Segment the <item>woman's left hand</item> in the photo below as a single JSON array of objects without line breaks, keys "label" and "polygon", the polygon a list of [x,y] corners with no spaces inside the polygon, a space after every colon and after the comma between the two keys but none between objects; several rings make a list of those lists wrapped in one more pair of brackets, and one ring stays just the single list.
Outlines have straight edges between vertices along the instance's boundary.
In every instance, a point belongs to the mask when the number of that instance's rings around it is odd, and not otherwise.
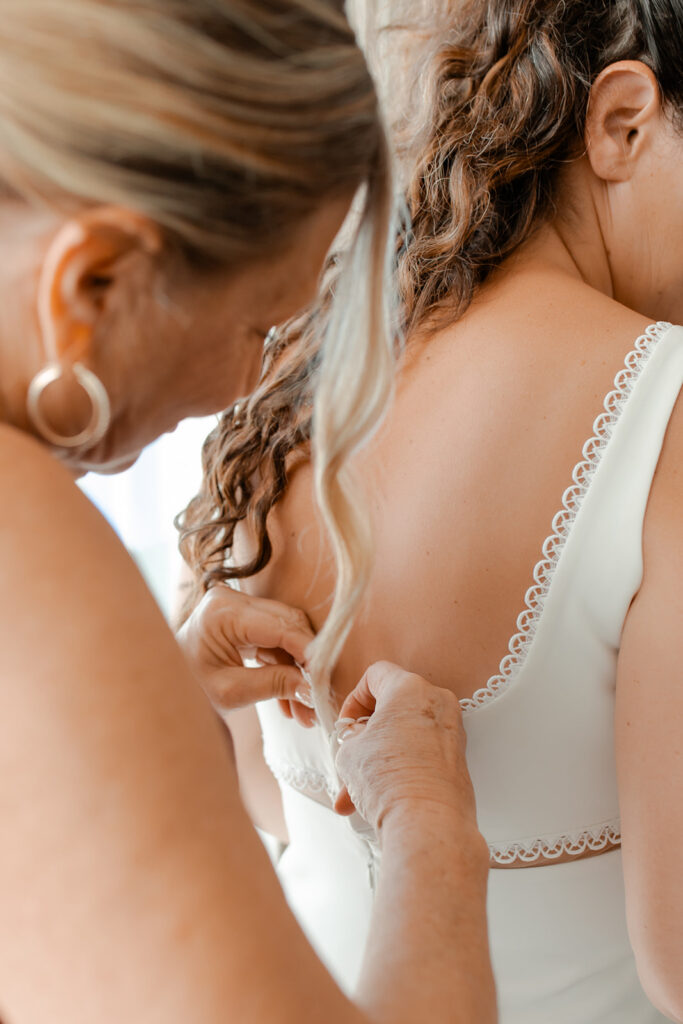
[{"label": "woman's left hand", "polygon": [[[296,664],[305,664],[307,647],[314,638],[314,633],[304,612],[275,601],[249,596],[226,585],[216,585],[207,593],[177,634],[177,638],[194,674],[204,689],[215,708],[222,713],[273,698],[283,701],[305,702],[310,700],[309,688]],[[245,667],[245,661],[258,661],[260,667]]]},{"label": "woman's left hand", "polygon": [[336,799],[335,810],[347,816],[356,810],[378,835],[387,819],[395,815],[410,820],[419,820],[425,815],[447,816],[460,822],[463,837],[469,836],[476,851],[485,845],[478,831],[474,793],[465,758],[466,738],[460,705],[454,694],[388,662],[378,662],[369,668],[342,706],[338,726],[340,748],[335,761],[344,787]]}]

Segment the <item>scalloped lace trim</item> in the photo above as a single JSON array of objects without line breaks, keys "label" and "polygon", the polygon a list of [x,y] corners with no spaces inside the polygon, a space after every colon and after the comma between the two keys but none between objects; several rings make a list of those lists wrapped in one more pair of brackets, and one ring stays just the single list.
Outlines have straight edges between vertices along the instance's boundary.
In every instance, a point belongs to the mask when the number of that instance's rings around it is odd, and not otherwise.
[{"label": "scalloped lace trim", "polygon": [[317,797],[326,794],[332,802],[336,799],[339,787],[334,785],[323,773],[318,770],[289,762],[282,762],[276,765],[267,760],[268,767],[277,781],[287,785],[303,794]]},{"label": "scalloped lace trim", "polygon": [[499,864],[510,864],[518,861],[529,863],[541,858],[556,859],[564,855],[579,856],[589,851],[595,852],[605,850],[609,847],[619,846],[621,842],[620,819],[614,820],[579,831],[556,836],[519,840],[503,844],[488,844],[492,861]]},{"label": "scalloped lace trim", "polygon": [[[504,843],[489,844],[490,857],[495,864],[508,865],[518,862],[532,863],[541,859],[553,860],[568,855],[577,857],[589,851],[598,852],[621,844],[620,819],[616,819],[577,831],[558,835],[527,838]],[[276,766],[269,762],[269,767],[276,780],[315,800],[326,794],[333,804],[338,792],[325,775],[316,769],[282,762]]]},{"label": "scalloped lace trim", "polygon": [[659,340],[672,326],[664,321],[650,326],[635,342],[633,350],[626,356],[625,366],[616,376],[613,390],[609,392],[604,401],[604,410],[593,423],[593,435],[583,446],[583,460],[578,463],[572,474],[573,482],[562,495],[562,507],[556,514],[552,522],[552,533],[543,544],[541,560],[536,564],[533,575],[534,584],[525,595],[525,608],[516,621],[517,631],[509,642],[509,652],[503,659],[496,674],[470,698],[461,699],[460,704],[465,713],[471,712],[488,704],[502,695],[512,684],[520,673],[533,640],[559,559],[595,473],[623,409],[642,371]]}]

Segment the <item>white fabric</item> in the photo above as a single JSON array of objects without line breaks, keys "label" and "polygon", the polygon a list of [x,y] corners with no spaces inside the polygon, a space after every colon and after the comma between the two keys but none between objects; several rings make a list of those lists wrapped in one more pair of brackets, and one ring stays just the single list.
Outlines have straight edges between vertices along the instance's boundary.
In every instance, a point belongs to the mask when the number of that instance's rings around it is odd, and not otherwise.
[{"label": "white fabric", "polygon": [[[625,616],[642,578],[642,534],[645,509],[667,426],[683,381],[683,328],[659,323],[637,340],[596,423],[544,548],[511,649],[498,674],[471,700],[462,701],[468,738],[468,761],[476,793],[480,828],[490,846],[492,858],[500,862],[603,849],[619,839],[619,815],[614,752],[614,703],[617,655]],[[626,930],[620,850],[562,864],[491,871],[489,890],[490,937],[503,1024],[650,1024],[665,1020],[647,1001],[639,984]],[[329,809],[338,785],[326,738],[320,730],[303,731],[270,704],[260,706],[266,757],[281,785],[291,841],[279,869],[289,901],[319,953],[349,992],[356,982],[369,923],[374,855],[372,845]]]}]

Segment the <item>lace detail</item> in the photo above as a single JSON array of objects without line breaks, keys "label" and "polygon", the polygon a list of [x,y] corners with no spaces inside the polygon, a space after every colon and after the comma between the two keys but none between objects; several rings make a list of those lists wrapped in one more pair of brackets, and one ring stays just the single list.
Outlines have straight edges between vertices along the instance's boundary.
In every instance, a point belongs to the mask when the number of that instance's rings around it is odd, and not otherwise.
[{"label": "lace detail", "polygon": [[618,818],[606,823],[590,827],[579,832],[565,834],[558,836],[525,839],[503,844],[488,844],[492,862],[500,864],[511,864],[517,861],[529,863],[541,858],[556,859],[564,855],[578,856],[588,851],[602,851],[611,846],[618,846],[621,842],[620,822]]},{"label": "lace detail", "polygon": [[460,701],[463,712],[470,713],[500,697],[513,683],[520,673],[533,640],[559,559],[605,449],[634,386],[660,338],[673,326],[665,321],[650,326],[636,341],[633,350],[626,356],[624,368],[615,377],[614,388],[605,398],[603,411],[594,422],[593,435],[582,448],[583,460],[578,463],[572,474],[573,483],[564,493],[561,508],[552,521],[552,533],[543,544],[541,560],[536,564],[533,575],[534,584],[525,595],[525,608],[516,621],[517,629],[509,644],[509,652],[501,662],[498,673],[489,680],[486,686],[476,691],[473,696]]},{"label": "lace detail", "polygon": [[321,771],[309,767],[288,762],[280,762],[276,765],[267,759],[268,767],[277,781],[287,785],[303,794],[320,796],[326,794],[333,803],[336,799],[339,787],[334,785]]},{"label": "lace detail", "polygon": [[[608,822],[588,827],[579,831],[558,835],[527,838],[504,843],[488,844],[491,861],[501,865],[509,865],[517,862],[532,863],[542,858],[550,860],[558,859],[564,855],[579,856],[589,851],[598,852],[621,844],[620,818]],[[277,765],[267,763],[276,780],[315,800],[326,794],[332,803],[336,799],[337,791],[323,773],[313,768],[282,762]],[[376,860],[377,851],[371,837],[363,833],[357,833],[368,849],[370,882],[373,889],[377,868]]]}]

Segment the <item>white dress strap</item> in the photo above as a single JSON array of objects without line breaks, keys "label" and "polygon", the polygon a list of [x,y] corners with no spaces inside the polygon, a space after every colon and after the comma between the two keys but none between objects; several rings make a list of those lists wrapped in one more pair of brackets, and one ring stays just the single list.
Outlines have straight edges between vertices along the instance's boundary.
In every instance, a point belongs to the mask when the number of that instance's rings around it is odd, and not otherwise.
[{"label": "white dress strap", "polygon": [[553,533],[544,547],[510,653],[499,674],[467,709],[468,761],[475,788],[481,830],[489,842],[493,859],[501,863],[603,849],[619,840],[619,813],[614,746],[614,698],[620,640],[625,618],[643,575],[642,538],[645,510],[668,424],[683,382],[683,328],[658,323],[638,339],[607,398],[553,524]]}]

